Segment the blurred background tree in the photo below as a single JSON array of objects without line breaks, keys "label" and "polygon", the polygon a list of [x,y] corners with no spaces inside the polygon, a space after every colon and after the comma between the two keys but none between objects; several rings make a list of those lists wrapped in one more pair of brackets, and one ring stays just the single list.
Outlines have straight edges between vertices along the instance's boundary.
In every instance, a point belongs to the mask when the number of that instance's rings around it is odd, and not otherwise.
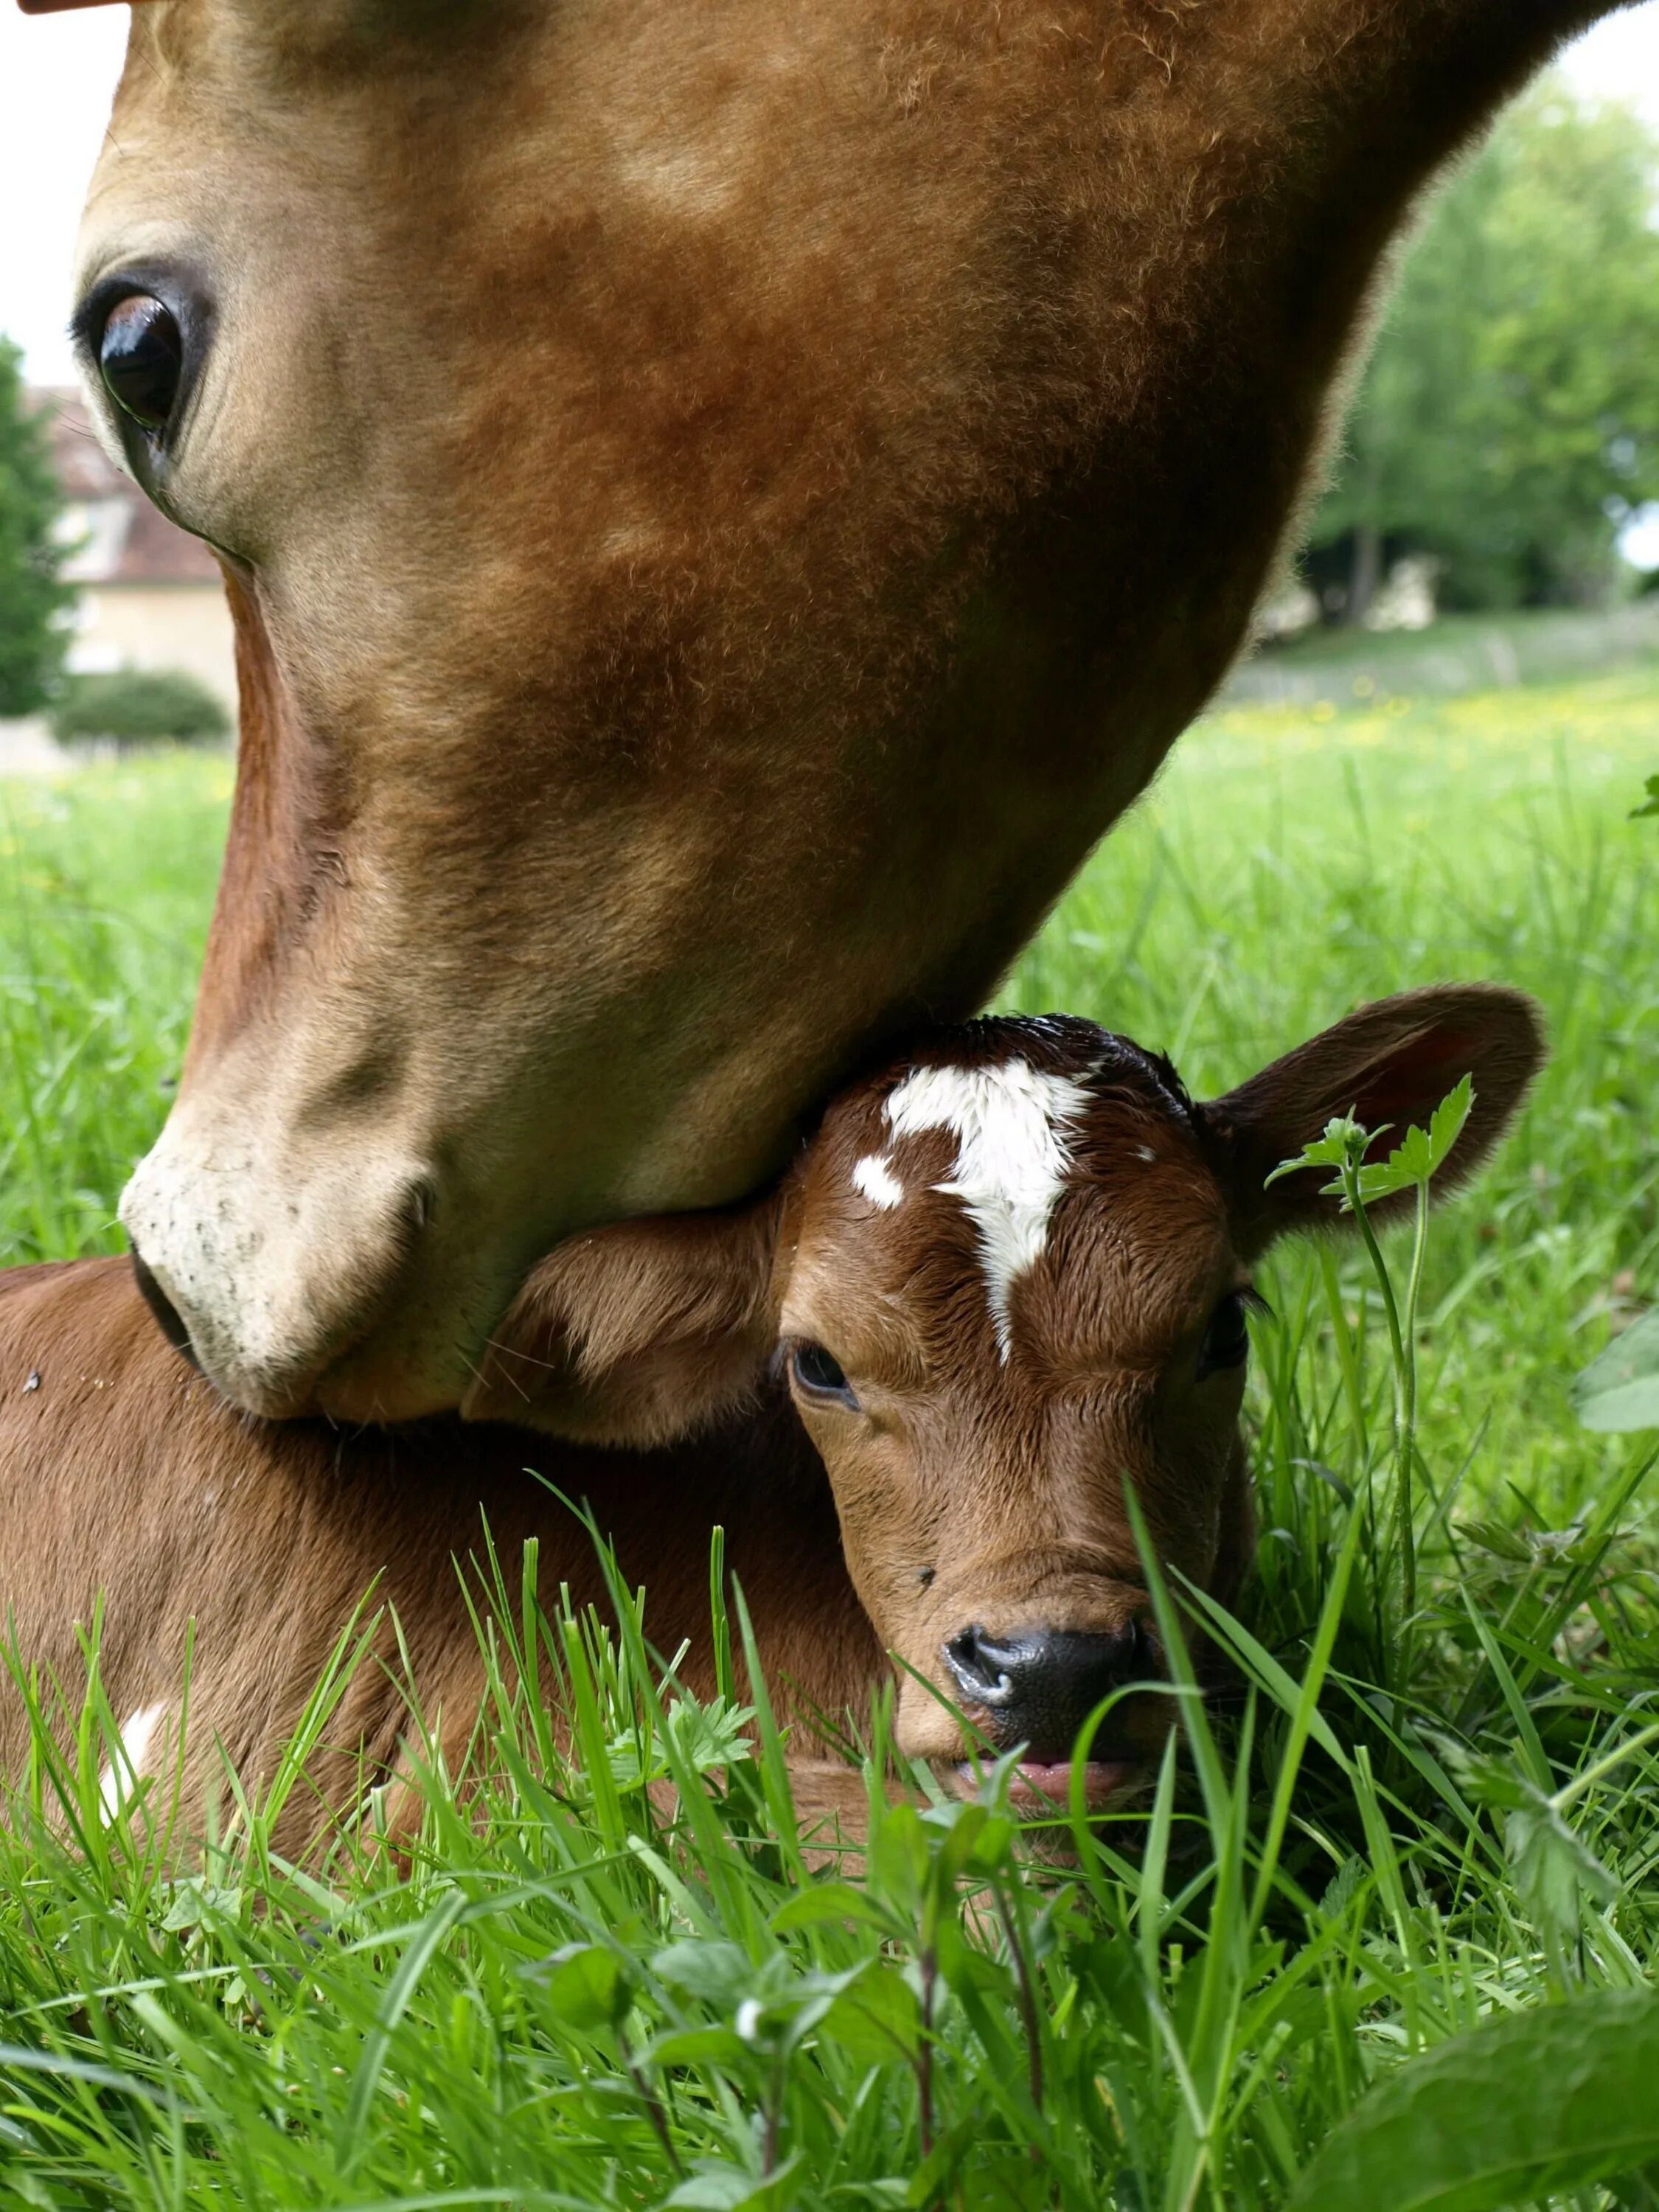
[{"label": "blurred background tree", "polygon": [[1561,80],[1546,79],[1508,112],[1482,150],[1442,193],[1407,258],[1354,404],[1339,471],[1314,520],[1304,568],[1328,617],[1362,622],[1390,564],[1405,555],[1427,555],[1436,565],[1443,608],[1594,604],[1608,594],[1618,575],[1617,538],[1632,512],[1659,494],[1659,138],[1630,110],[1581,100]]},{"label": "blurred background tree", "polygon": [[38,410],[27,404],[19,349],[0,337],[0,716],[21,716],[45,704],[61,668],[68,636],[54,618],[72,602],[73,593],[58,577],[61,550],[52,534],[62,497],[52,462],[46,422]]}]

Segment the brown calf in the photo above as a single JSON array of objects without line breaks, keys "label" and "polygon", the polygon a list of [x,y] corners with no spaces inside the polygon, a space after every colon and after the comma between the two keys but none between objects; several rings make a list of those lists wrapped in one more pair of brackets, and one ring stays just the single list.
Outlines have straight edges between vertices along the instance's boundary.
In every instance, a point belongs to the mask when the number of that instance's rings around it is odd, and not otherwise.
[{"label": "brown calf", "polygon": [[[1267,1171],[1346,1109],[1372,1125],[1420,1120],[1466,1070],[1478,1098],[1448,1173],[1466,1175],[1511,1116],[1541,1055],[1535,1014],[1517,994],[1480,987],[1419,993],[1363,1010],[1212,1104],[1194,1105],[1167,1064],[1080,1019],[993,1019],[939,1033],[838,1097],[775,1194],[740,1212],[625,1224],[568,1243],[536,1271],[475,1389],[472,1420],[350,1437],[319,1425],[258,1425],[235,1412],[161,1342],[121,1262],[30,1268],[0,1279],[0,1580],[22,1657],[74,1674],[73,1623],[104,1593],[103,1681],[139,1771],[167,1759],[189,1622],[195,1622],[190,1802],[217,1771],[216,1738],[247,1779],[268,1775],[343,1626],[374,1576],[401,1620],[422,1704],[451,1745],[471,1730],[483,1680],[452,1560],[478,1547],[481,1511],[505,1553],[539,1537],[544,1587],[604,1596],[585,1532],[525,1468],[589,1500],[629,1577],[649,1589],[648,1626],[663,1650],[690,1641],[684,1681],[709,1690],[706,1564],[710,1526],[721,1522],[783,1713],[864,1708],[890,1652],[905,1663],[896,1731],[902,1750],[954,1767],[965,1750],[951,1700],[1000,1745],[1030,1747],[1016,1788],[1047,1792],[1100,1698],[1157,1671],[1145,1583],[1123,1508],[1128,1475],[1161,1557],[1202,1587],[1229,1595],[1249,1562],[1252,1516],[1239,1427],[1249,1266],[1279,1233],[1334,1221],[1315,1175],[1263,1188]],[[339,1751],[313,1777],[335,1803],[397,1761],[404,1706],[380,1669],[361,1668],[331,1732]],[[1090,1747],[1089,1796],[1104,1803],[1168,1727],[1163,1700],[1129,1698]],[[17,1707],[0,1715],[0,1766],[15,1774],[25,1746]]]}]

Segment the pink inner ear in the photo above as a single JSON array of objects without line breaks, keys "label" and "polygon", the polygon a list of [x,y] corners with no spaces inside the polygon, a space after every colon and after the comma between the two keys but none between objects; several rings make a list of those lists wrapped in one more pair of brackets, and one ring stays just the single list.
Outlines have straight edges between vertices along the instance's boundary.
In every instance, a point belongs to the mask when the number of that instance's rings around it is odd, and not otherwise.
[{"label": "pink inner ear", "polygon": [[1476,1065],[1480,1041],[1468,1032],[1437,1030],[1389,1057],[1363,1084],[1353,1106],[1354,1117],[1369,1128],[1389,1123],[1397,1133],[1408,1122],[1424,1123],[1447,1091]]}]

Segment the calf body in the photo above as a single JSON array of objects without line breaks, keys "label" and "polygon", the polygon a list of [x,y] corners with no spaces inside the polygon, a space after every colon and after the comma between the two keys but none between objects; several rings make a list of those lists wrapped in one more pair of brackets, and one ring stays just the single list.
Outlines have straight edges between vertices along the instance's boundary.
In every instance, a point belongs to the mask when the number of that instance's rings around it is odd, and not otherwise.
[{"label": "calf body", "polygon": [[[604,1582],[584,1527],[527,1468],[591,1507],[629,1581],[647,1587],[647,1629],[693,1691],[711,1688],[707,1577],[709,1530],[722,1523],[781,1712],[861,1711],[898,1660],[897,1745],[955,1773],[974,1740],[1024,1751],[1013,1790],[1046,1805],[1080,1741],[1089,1802],[1107,1804],[1159,1747],[1171,1707],[1146,1686],[1162,1663],[1126,1495],[1132,1486],[1156,1553],[1189,1583],[1230,1598],[1248,1565],[1253,1526],[1241,1428],[1250,1265],[1281,1232],[1337,1224],[1336,1203],[1316,1172],[1265,1185],[1270,1170],[1347,1110],[1370,1127],[1421,1121],[1465,1073],[1474,1075],[1476,1103],[1443,1174],[1465,1174],[1501,1133],[1541,1056],[1535,1015],[1516,994],[1478,987],[1417,994],[1362,1010],[1216,1102],[1194,1103],[1169,1065],[1085,1021],[997,1019],[934,1032],[835,1099],[779,1188],[744,1210],[621,1224],[559,1246],[533,1274],[475,1380],[469,1419],[379,1432],[256,1422],[232,1408],[153,1332],[131,1273],[108,1261],[0,1277],[0,1588],[22,1660],[74,1677],[76,1632],[102,1593],[101,1675],[136,1768],[156,1769],[173,1741],[187,1641],[191,1638],[187,1803],[222,1785],[218,1746],[248,1783],[266,1778],[367,1589],[396,1609],[419,1703],[452,1752],[470,1735],[484,1681],[454,1562],[480,1547],[483,1518],[506,1558],[537,1537],[543,1587],[602,1599]],[[312,1776],[325,1801],[343,1805],[395,1766],[407,1707],[382,1669],[356,1674]],[[25,1744],[20,1711],[0,1718],[0,1764],[15,1775]],[[295,1797],[289,1849],[317,1811]]]},{"label": "calf body", "polygon": [[[622,1452],[447,1420],[404,1431],[345,1434],[322,1424],[263,1425],[231,1408],[159,1338],[125,1261],[100,1260],[0,1275],[0,1582],[19,1656],[56,1676],[73,1699],[83,1674],[75,1624],[90,1624],[101,1595],[100,1682],[139,1771],[169,1771],[190,1649],[185,1819],[224,1790],[222,1753],[248,1784],[269,1779],[342,1633],[366,1595],[397,1613],[424,1713],[453,1759],[471,1733],[485,1681],[458,1564],[483,1554],[484,1522],[501,1559],[516,1563],[526,1539],[539,1542],[541,1589],[603,1604],[605,1580],[587,1529],[530,1468],[541,1470],[617,1534],[624,1572],[647,1589],[647,1631],[665,1654],[691,1644],[679,1678],[697,1694],[712,1692],[708,1579],[710,1529],[725,1525],[728,1565],[742,1583],[781,1711],[865,1709],[886,1663],[842,1565],[833,1503],[822,1463],[775,1391],[771,1402],[674,1448]],[[386,1668],[359,1666],[309,1776],[325,1801],[343,1807],[395,1768],[410,1711]],[[28,1747],[22,1702],[9,1686],[0,1691],[0,1771],[15,1778]],[[297,1849],[319,1823],[316,1800],[298,1792],[277,1840]],[[398,1659],[389,1620],[376,1638],[383,1656]]]}]

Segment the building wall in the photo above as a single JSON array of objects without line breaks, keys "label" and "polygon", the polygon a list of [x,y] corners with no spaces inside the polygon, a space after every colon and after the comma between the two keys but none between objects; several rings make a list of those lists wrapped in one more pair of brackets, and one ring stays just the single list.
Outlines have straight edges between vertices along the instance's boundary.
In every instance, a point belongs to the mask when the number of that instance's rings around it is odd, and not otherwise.
[{"label": "building wall", "polygon": [[126,666],[149,671],[182,670],[198,678],[219,696],[234,716],[237,702],[233,628],[222,590],[216,583],[83,584],[78,599],[68,665],[76,673],[108,672]]}]

